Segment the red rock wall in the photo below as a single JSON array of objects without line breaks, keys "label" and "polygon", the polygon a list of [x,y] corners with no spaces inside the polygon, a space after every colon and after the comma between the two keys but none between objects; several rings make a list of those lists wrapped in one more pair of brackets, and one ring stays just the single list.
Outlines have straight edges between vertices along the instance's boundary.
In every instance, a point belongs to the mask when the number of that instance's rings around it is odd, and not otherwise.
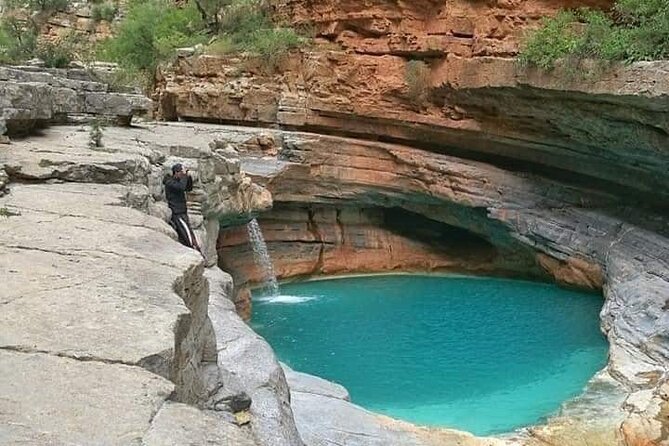
[{"label": "red rock wall", "polygon": [[311,27],[316,36],[340,44],[343,48],[360,54],[381,55],[389,54],[414,58],[429,58],[444,57],[449,54],[465,57],[496,56],[507,57],[517,54],[519,41],[528,28],[534,27],[542,17],[552,15],[561,8],[572,8],[586,6],[608,8],[613,0],[416,0],[412,1],[378,0],[365,1],[353,0],[271,0],[276,20],[298,26]]}]

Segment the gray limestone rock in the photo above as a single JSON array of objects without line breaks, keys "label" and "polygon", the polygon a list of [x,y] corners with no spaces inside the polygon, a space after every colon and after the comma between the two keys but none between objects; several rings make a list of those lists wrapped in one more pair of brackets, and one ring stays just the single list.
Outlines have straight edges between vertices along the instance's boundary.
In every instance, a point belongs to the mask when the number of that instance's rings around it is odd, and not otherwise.
[{"label": "gray limestone rock", "polygon": [[0,237],[0,263],[5,285],[0,292],[3,310],[0,314],[0,347],[49,353],[61,356],[138,365],[175,381],[179,399],[193,402],[205,391],[197,375],[199,363],[204,360],[204,345],[207,334],[206,297],[204,301],[204,314],[190,303],[203,294],[202,263],[198,254],[173,242],[167,235],[171,230],[166,224],[139,211],[123,206],[129,189],[123,185],[61,184],[13,186],[11,192],[0,199],[0,205],[20,215],[2,219]]},{"label": "gray limestone rock", "polygon": [[313,393],[292,392],[292,405],[298,429],[304,441],[307,446],[326,446],[335,445],[358,446],[418,446],[422,444],[414,435],[394,428],[382,419],[360,407],[343,400]]},{"label": "gray limestone rock", "polygon": [[314,394],[342,400],[350,401],[350,396],[346,388],[338,384],[326,380],[317,376],[295,371],[285,364],[281,363],[281,367],[283,368],[291,393],[297,392]]},{"label": "gray limestone rock", "polygon": [[80,115],[101,116],[119,118],[128,124],[133,115],[144,114],[151,109],[151,100],[141,95],[110,92],[107,85],[90,78],[74,79],[66,69],[47,69],[31,67],[0,67],[0,119],[5,121],[0,134],[7,132],[14,134],[26,133],[47,123],[67,121],[68,116]]},{"label": "gray limestone rock", "polygon": [[[104,149],[92,150],[87,147],[87,128],[63,127],[45,130],[42,136],[17,141],[0,152],[0,189],[10,191],[0,198],[0,207],[7,210],[0,219],[0,327],[0,367],[4,379],[0,383],[0,444],[140,444],[159,407],[169,395],[177,401],[203,405],[210,397],[213,365],[215,386],[225,382],[232,391],[223,388],[218,395],[231,397],[218,409],[248,410],[249,398],[235,373],[240,371],[258,377],[252,357],[237,370],[218,369],[216,340],[209,314],[209,291],[201,255],[175,242],[174,231],[162,220],[146,213],[159,214],[163,219],[169,214],[164,203],[155,201],[157,185],[149,181],[169,155],[160,144],[152,145],[153,129],[104,129]],[[241,445],[254,445],[246,429],[230,425],[229,414],[205,412],[175,403],[159,413],[145,442],[183,444],[190,438],[232,442]],[[290,410],[283,373],[249,381],[254,394],[253,435],[263,439],[263,445],[301,445]],[[235,315],[233,305],[226,317],[235,322],[230,328],[252,340],[259,356],[269,358],[265,367],[270,374],[279,369],[268,346]],[[215,246],[218,223],[214,216],[204,224],[211,246]],[[165,126],[166,141],[178,135],[193,147],[192,153],[201,153],[189,136]],[[232,190],[216,199],[235,201],[237,192]],[[18,180],[30,180],[30,184],[9,183]],[[193,421],[179,425],[174,419]],[[4,360],[10,354],[19,359]],[[203,219],[196,211],[194,220]],[[222,340],[234,345],[235,339]]]},{"label": "gray limestone rock", "polygon": [[141,368],[98,361],[82,361],[45,354],[25,353],[0,350],[0,444],[5,446],[98,445],[139,446],[155,415],[174,389],[174,384]]},{"label": "gray limestone rock", "polygon": [[230,414],[206,410],[200,410],[192,406],[167,401],[162,407],[153,420],[152,424],[146,435],[142,444],[144,446],[184,446],[188,445],[197,446],[256,446],[248,426],[239,426],[234,423],[234,419]]},{"label": "gray limestone rock", "polygon": [[[223,383],[238,390],[244,391],[251,399],[251,426],[254,436],[261,446],[298,446],[303,444],[296,427],[290,403],[290,394],[283,371],[266,341],[259,336],[239,317],[234,309],[234,304],[230,301],[232,282],[230,275],[218,269],[211,269],[205,272],[211,288],[209,312],[216,334],[218,353],[218,364],[228,378],[222,377]],[[235,380],[231,384],[230,375]]]}]

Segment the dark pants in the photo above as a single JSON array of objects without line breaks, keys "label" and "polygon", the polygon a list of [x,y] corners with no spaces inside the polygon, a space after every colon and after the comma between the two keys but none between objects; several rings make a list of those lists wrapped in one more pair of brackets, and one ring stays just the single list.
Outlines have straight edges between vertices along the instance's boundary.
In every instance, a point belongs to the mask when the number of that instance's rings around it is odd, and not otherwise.
[{"label": "dark pants", "polygon": [[186,213],[180,214],[175,214],[173,213],[171,217],[171,225],[176,231],[178,235],[179,242],[186,246],[191,247],[189,248],[199,249],[198,243],[194,233],[191,228],[188,216]]}]

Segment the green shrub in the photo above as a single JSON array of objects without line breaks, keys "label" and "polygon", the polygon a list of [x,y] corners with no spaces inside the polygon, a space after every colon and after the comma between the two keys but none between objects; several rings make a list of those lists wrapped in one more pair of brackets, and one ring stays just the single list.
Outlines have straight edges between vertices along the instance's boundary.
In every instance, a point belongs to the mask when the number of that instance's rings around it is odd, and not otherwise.
[{"label": "green shrub", "polygon": [[220,15],[219,33],[231,36],[240,43],[245,38],[257,31],[263,29],[272,29],[273,25],[257,0],[234,0],[221,9]]},{"label": "green shrub", "polygon": [[115,36],[101,45],[99,53],[102,58],[117,62],[125,67],[145,72],[154,73],[159,63],[172,57],[176,48],[189,46],[210,41],[215,38],[206,51],[211,54],[224,54],[241,51],[251,53],[261,58],[265,67],[273,69],[290,49],[304,44],[305,39],[301,37],[291,28],[276,27],[265,12],[259,0],[192,0],[182,6],[177,6],[171,0],[132,0],[128,13],[116,30]]},{"label": "green shrub", "polygon": [[211,44],[207,50],[210,54],[225,54],[233,52],[242,51],[258,56],[262,62],[262,66],[268,71],[274,71],[280,62],[291,49],[304,45],[306,39],[302,37],[292,28],[276,27],[271,21],[257,0],[234,0],[220,9],[219,18],[219,37]]},{"label": "green shrub", "polygon": [[206,54],[215,55],[224,55],[228,54],[233,53],[239,50],[239,46],[234,43],[230,37],[226,36],[220,36],[207,46],[205,50]]},{"label": "green shrub", "polygon": [[121,67],[109,72],[95,72],[91,71],[91,77],[100,82],[108,85],[109,91],[126,93],[131,92],[137,89],[148,93],[151,86],[151,80],[149,73],[131,68],[127,67]]},{"label": "green shrub", "polygon": [[154,72],[160,62],[169,59],[174,53],[174,49],[205,42],[207,38],[204,32],[204,28],[200,15],[192,4],[179,8],[174,6],[169,0],[151,0],[144,2],[136,1],[132,3],[126,17],[116,31],[116,36],[102,43],[100,51],[102,58],[117,62],[122,66],[136,70]]},{"label": "green shrub", "polygon": [[417,60],[412,60],[407,63],[405,71],[405,80],[408,88],[407,93],[408,98],[416,105],[420,106],[425,104],[428,98],[430,89],[430,68],[425,62]]},{"label": "green shrub", "polygon": [[303,43],[303,39],[291,28],[271,28],[269,29],[259,29],[251,33],[245,41],[239,46],[244,50],[250,53],[258,55],[261,59],[263,68],[270,73],[275,70],[283,59],[291,49],[299,47]]},{"label": "green shrub", "polygon": [[6,207],[0,207],[0,217],[8,218],[11,217],[15,216],[19,216],[22,214],[19,212],[14,212],[9,209]]},{"label": "green shrub", "polygon": [[0,21],[0,63],[18,63],[24,61],[33,57],[37,43],[37,29],[31,21],[23,21],[9,16]]},{"label": "green shrub", "polygon": [[75,43],[73,39],[69,38],[66,38],[59,41],[39,40],[34,55],[43,61],[46,67],[55,68],[66,68],[74,58],[74,49]]},{"label": "green shrub", "polygon": [[91,11],[91,16],[94,21],[97,22],[103,21],[112,22],[117,12],[117,7],[115,4],[108,2],[93,4]]},{"label": "green shrub", "polygon": [[669,0],[618,0],[611,13],[584,8],[576,11],[562,11],[552,18],[544,19],[540,28],[530,34],[522,46],[519,60],[524,65],[532,65],[547,70],[553,69],[557,60],[564,59],[572,65],[584,59],[592,59],[596,61],[627,61],[664,59],[669,57]]}]

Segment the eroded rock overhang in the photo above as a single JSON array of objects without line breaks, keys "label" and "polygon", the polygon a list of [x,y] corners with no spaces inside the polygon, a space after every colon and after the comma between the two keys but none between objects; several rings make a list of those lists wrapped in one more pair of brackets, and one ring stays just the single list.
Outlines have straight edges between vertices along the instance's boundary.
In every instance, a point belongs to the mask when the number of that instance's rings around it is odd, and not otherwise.
[{"label": "eroded rock overhang", "polygon": [[513,59],[488,57],[469,59],[452,56],[430,66],[430,97],[426,102],[416,106],[407,98],[406,59],[396,56],[380,56],[318,51],[311,53],[296,53],[276,75],[268,76],[253,67],[241,74],[232,68],[238,60],[206,56],[177,60],[173,74],[167,75],[159,90],[161,114],[166,118],[260,126],[278,125],[283,128],[398,143],[427,150],[486,162],[517,171],[539,172],[549,177],[616,190],[621,194],[641,195],[645,202],[662,207],[666,204],[669,121],[669,85],[666,74],[669,67],[667,62],[639,63],[615,69],[595,81],[565,80],[562,74],[550,75],[519,68]]}]

